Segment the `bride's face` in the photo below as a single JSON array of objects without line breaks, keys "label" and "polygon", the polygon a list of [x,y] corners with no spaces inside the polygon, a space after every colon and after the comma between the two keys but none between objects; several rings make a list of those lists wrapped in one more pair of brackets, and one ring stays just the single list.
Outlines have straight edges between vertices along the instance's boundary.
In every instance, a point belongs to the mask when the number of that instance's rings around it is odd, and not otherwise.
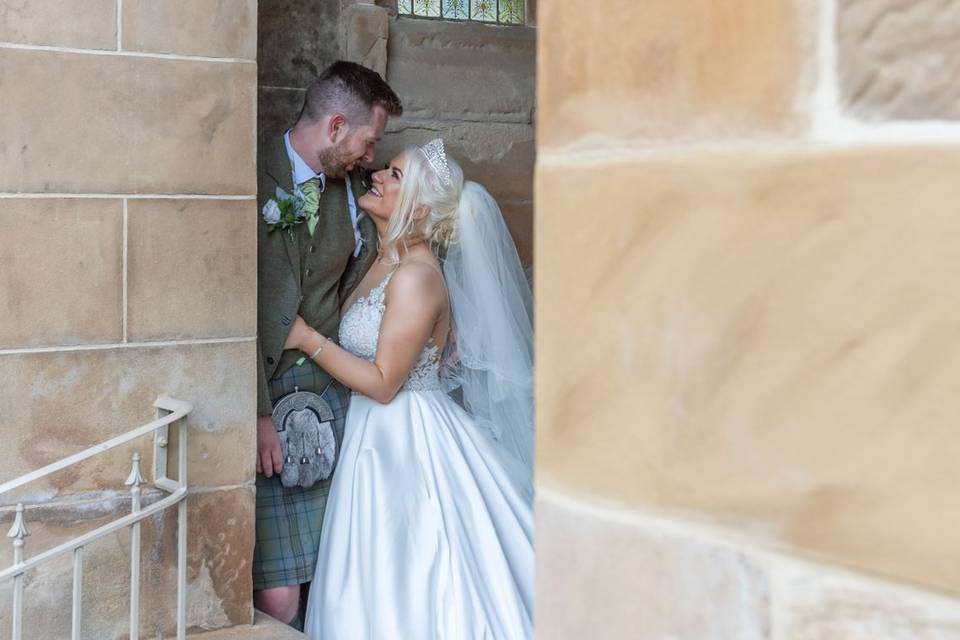
[{"label": "bride's face", "polygon": [[372,174],[370,179],[371,183],[370,189],[359,199],[358,203],[369,215],[382,220],[388,220],[398,204],[400,196],[400,191],[404,174],[405,162],[405,154],[401,153],[390,161],[387,167]]}]

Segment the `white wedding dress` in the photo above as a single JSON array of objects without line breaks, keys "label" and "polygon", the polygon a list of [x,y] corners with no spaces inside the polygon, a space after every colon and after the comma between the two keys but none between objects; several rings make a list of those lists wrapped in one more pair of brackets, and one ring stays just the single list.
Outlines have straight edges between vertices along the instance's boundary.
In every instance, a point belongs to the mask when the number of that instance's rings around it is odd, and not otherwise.
[{"label": "white wedding dress", "polygon": [[[439,347],[431,344],[423,351],[400,393],[386,406],[356,392],[351,398],[340,455],[325,513],[317,566],[308,601],[305,631],[314,640],[516,640],[532,638],[533,550],[530,487],[518,487],[498,461],[504,458],[497,445],[441,387]],[[374,361],[389,275],[380,285],[354,303],[342,318],[340,344],[357,356]]]}]

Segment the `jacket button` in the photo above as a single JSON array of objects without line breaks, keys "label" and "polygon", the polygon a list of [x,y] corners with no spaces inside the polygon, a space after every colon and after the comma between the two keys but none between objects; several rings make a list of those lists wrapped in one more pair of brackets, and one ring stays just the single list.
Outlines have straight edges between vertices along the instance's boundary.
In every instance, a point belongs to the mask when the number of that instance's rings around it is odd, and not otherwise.
[{"label": "jacket button", "polygon": [[291,320],[288,316],[283,316],[281,320],[281,321],[284,326],[288,326],[291,324]]},{"label": "jacket button", "polygon": [[309,249],[310,254],[311,253],[315,253],[316,251],[316,246],[312,245],[311,245]]},{"label": "jacket button", "polygon": [[274,364],[275,361],[273,357],[267,357],[267,360],[268,364]]},{"label": "jacket button", "polygon": [[305,275],[308,277],[312,275],[313,272],[312,269],[307,268],[309,269],[306,269]]}]

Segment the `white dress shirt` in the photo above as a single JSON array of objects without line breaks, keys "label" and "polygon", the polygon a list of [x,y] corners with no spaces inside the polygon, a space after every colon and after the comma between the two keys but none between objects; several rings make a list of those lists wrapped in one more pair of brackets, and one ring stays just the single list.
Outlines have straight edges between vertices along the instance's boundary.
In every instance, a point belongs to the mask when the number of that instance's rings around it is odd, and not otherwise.
[{"label": "white dress shirt", "polygon": [[[319,179],[321,193],[325,190],[326,176],[322,173],[315,173],[294,149],[290,141],[290,132],[288,129],[283,136],[287,153],[291,163],[293,184],[298,186],[313,178]],[[345,175],[349,211],[354,232],[355,242],[354,257],[359,255],[362,245],[362,238],[359,228],[357,207],[351,185],[350,176]]]}]

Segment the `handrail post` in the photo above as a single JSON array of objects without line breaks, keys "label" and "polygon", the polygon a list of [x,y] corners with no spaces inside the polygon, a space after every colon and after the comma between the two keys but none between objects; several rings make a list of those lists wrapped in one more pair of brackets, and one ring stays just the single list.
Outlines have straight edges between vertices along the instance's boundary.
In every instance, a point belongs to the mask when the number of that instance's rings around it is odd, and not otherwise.
[{"label": "handrail post", "polygon": [[[130,640],[136,640],[139,636],[139,599],[140,577],[140,560],[141,526],[139,520],[132,524],[130,598],[131,607],[130,616]],[[141,508],[141,492],[140,485],[145,483],[140,466],[141,455],[134,452],[132,469],[125,483],[131,487],[132,505],[132,514],[140,513]]]},{"label": "handrail post", "polygon": [[[188,507],[187,502],[190,495],[185,495],[178,505],[178,558],[177,581],[177,640],[185,640],[186,635],[186,584],[187,562],[187,519]],[[177,424],[179,429],[178,474],[178,482],[185,490],[187,486],[187,458],[188,426],[185,419],[181,419]]]},{"label": "handrail post", "polygon": [[83,546],[77,548],[74,552],[73,587],[71,640],[81,640],[82,616],[82,582],[83,560]]},{"label": "handrail post", "polygon": [[[14,552],[13,567],[24,564],[24,554],[25,538],[32,534],[25,524],[24,515],[24,507],[22,503],[17,503],[15,521],[6,536],[13,539]],[[21,640],[22,634],[23,590],[23,572],[14,576],[13,608],[12,621],[12,640]]]}]

